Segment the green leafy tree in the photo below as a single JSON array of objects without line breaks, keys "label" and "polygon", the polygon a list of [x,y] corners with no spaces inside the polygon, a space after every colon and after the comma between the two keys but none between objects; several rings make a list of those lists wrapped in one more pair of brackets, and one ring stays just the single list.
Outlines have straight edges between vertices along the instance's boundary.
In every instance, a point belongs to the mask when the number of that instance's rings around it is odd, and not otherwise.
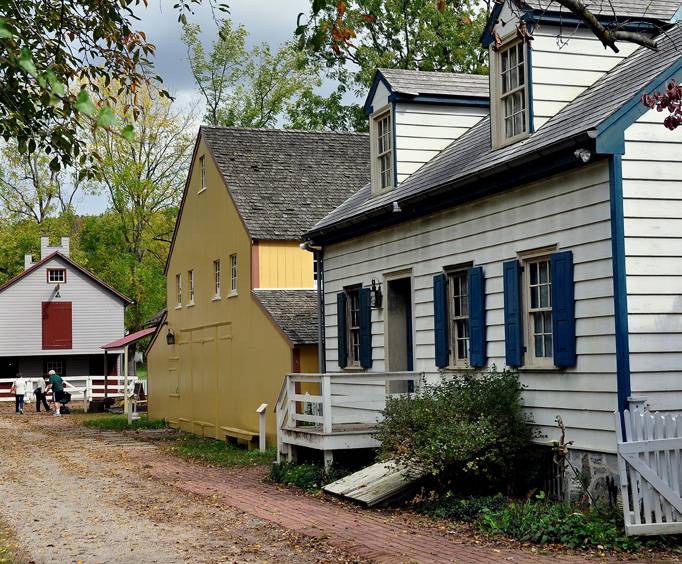
[{"label": "green leafy tree", "polygon": [[311,90],[304,91],[295,102],[287,108],[287,127],[294,129],[311,130],[352,131],[368,131],[368,121],[361,106],[357,104],[343,104],[343,90],[339,88],[327,96],[320,95]]},{"label": "green leafy tree", "polygon": [[[128,309],[127,326],[136,330],[149,314],[147,306],[149,292],[156,293],[164,284],[150,284],[159,268],[163,268],[167,255],[175,219],[175,211],[181,196],[195,137],[194,122],[196,117],[193,111],[182,111],[175,108],[169,100],[158,97],[154,91],[145,90],[140,93],[140,113],[137,119],[137,134],[132,142],[103,129],[96,130],[90,141],[101,156],[101,178],[99,186],[108,195],[111,211],[117,220],[110,227],[119,237],[112,240],[109,249],[115,249],[125,257],[119,262],[130,282],[128,296],[136,302]],[[131,110],[122,97],[114,107],[116,114],[124,119]],[[147,266],[151,263],[156,263],[156,270]]]},{"label": "green leafy tree", "polygon": [[[485,54],[479,40],[487,16],[475,0],[313,0],[307,19],[299,18],[300,24],[296,30],[300,47],[321,58],[335,71],[334,75],[345,83],[354,85],[359,92],[367,91],[376,69],[380,67],[453,72],[486,73],[487,69]],[[349,71],[349,65],[355,66],[358,71]]]}]

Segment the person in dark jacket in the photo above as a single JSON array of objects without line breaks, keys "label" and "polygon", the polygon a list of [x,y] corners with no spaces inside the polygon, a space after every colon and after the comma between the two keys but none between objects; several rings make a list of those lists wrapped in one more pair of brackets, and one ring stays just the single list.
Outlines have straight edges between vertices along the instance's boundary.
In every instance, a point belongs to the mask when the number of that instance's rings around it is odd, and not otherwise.
[{"label": "person in dark jacket", "polygon": [[44,378],[39,378],[34,381],[34,393],[36,401],[36,408],[37,412],[41,412],[41,403],[43,407],[44,405],[45,412],[49,413],[51,411],[47,402],[47,397],[45,392],[46,384]]}]

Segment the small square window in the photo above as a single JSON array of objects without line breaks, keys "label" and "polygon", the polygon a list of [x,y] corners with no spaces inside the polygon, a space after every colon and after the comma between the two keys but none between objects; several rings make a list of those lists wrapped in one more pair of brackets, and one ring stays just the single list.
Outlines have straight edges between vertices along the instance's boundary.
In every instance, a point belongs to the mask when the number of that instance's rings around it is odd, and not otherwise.
[{"label": "small square window", "polygon": [[47,282],[52,284],[65,283],[66,281],[66,269],[47,269]]}]

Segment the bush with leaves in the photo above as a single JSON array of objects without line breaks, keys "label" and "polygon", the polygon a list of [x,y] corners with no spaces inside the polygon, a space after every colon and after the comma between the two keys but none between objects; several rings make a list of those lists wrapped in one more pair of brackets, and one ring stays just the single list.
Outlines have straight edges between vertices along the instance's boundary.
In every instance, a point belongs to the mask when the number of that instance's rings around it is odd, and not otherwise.
[{"label": "bush with leaves", "polygon": [[346,475],[348,472],[341,468],[333,467],[327,470],[321,464],[300,464],[285,462],[280,463],[273,463],[270,470],[269,477],[272,481],[286,485],[298,487],[308,492],[314,492]]},{"label": "bush with leaves", "polygon": [[446,377],[436,384],[424,384],[417,394],[390,399],[387,403],[377,437],[381,442],[380,458],[395,460],[408,466],[423,469],[438,481],[440,488],[451,482],[470,491],[509,491],[510,485],[527,465],[531,445],[532,431],[521,404],[521,386],[516,373],[492,371],[483,373],[469,372]]}]

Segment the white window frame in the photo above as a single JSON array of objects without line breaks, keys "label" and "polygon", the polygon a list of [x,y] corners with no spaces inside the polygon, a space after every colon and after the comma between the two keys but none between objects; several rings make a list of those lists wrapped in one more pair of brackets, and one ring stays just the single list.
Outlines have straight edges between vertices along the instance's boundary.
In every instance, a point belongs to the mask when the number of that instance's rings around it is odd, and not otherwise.
[{"label": "white window frame", "polygon": [[[524,366],[531,368],[554,368],[553,348],[555,339],[553,334],[552,317],[552,303],[551,254],[554,250],[545,250],[534,253],[526,254],[521,258],[523,267],[523,287],[522,302],[524,318],[524,335],[526,346],[526,353],[524,357]],[[536,357],[535,335],[544,335],[543,350],[546,346],[546,338],[549,337],[549,356]],[[542,282],[539,271],[536,282],[532,284],[532,277],[533,265],[546,264],[547,274],[546,279]],[[542,316],[541,333],[535,333],[535,316]],[[538,288],[538,299],[533,305],[532,294],[534,288]],[[542,287],[547,288],[546,298],[542,298]]]},{"label": "white window frame", "polygon": [[176,309],[182,307],[182,300],[183,296],[182,287],[182,274],[177,272],[176,277]]},{"label": "white window frame", "polygon": [[205,155],[199,156],[200,172],[200,178],[201,184],[200,189],[198,193],[202,193],[207,189],[206,178],[206,170]]},{"label": "white window frame", "polygon": [[[529,81],[530,77],[527,47],[526,43],[517,37],[515,33],[503,40],[503,44],[497,50],[491,49],[490,53],[492,84],[493,90],[491,100],[492,122],[491,120],[493,148],[500,148],[517,142],[529,136],[531,127],[530,114]],[[523,57],[523,85],[518,85],[507,92],[503,92],[502,67],[503,54],[519,47]],[[506,99],[521,91],[524,106],[523,125],[522,131],[510,137],[506,137],[506,122],[505,103]],[[519,65],[513,68],[518,69]]]},{"label": "white window frame", "polygon": [[361,367],[360,360],[361,349],[360,340],[360,318],[361,314],[360,307],[360,292],[362,287],[360,285],[345,288],[346,298],[346,332],[347,354],[347,368],[357,368]]},{"label": "white window frame", "polygon": [[[386,192],[394,189],[396,185],[395,170],[395,153],[393,129],[394,117],[389,105],[372,114],[370,124],[372,171],[372,179],[373,193],[377,194]],[[386,159],[388,163],[388,168],[383,169],[382,164]],[[386,125],[385,129],[381,128],[384,121]],[[380,139],[383,138],[383,147]],[[383,182],[386,179],[388,183]]]},{"label": "white window frame", "polygon": [[237,254],[235,253],[230,255],[230,271],[231,279],[230,292],[230,296],[238,296],[238,269]]},{"label": "white window frame", "polygon": [[221,259],[217,259],[213,261],[214,279],[214,301],[221,298]]},{"label": "white window frame", "polygon": [[[66,283],[66,268],[47,268],[47,282],[50,284],[62,284]],[[60,280],[52,279],[52,275],[57,273],[62,275]]]},{"label": "white window frame", "polygon": [[193,306],[195,303],[195,274],[193,269],[188,270],[188,306]]},{"label": "white window frame", "polygon": [[[470,338],[469,323],[470,314],[469,309],[469,289],[468,270],[461,268],[446,270],[447,280],[447,294],[448,300],[447,304],[449,337],[449,363],[451,367],[461,367],[469,365]],[[459,341],[464,344],[464,353],[460,354],[458,348]],[[463,294],[461,284],[455,284],[456,280],[463,280],[465,286]],[[461,303],[456,308],[456,298]]]}]

